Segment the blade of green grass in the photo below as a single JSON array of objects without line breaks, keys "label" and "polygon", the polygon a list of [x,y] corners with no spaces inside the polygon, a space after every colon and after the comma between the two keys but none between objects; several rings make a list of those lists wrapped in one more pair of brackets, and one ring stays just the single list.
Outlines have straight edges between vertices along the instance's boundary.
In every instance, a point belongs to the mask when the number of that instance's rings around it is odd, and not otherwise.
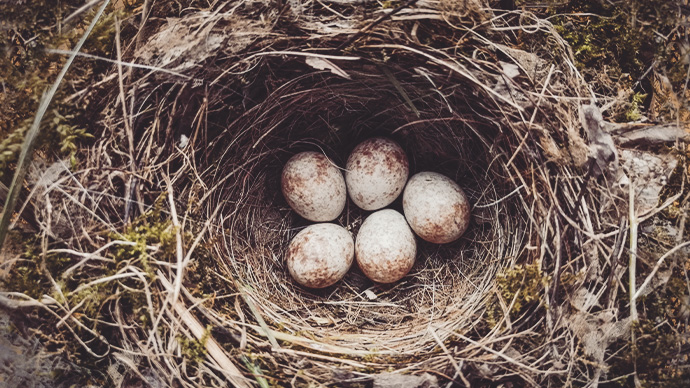
[{"label": "blade of green grass", "polygon": [[380,65],[380,68],[384,74],[386,76],[403,98],[412,111],[417,117],[421,117],[420,113],[400,83],[395,77],[390,70],[383,65]]},{"label": "blade of green grass", "polygon": [[252,374],[261,388],[271,388],[267,380],[264,376],[261,368],[244,355],[242,354],[241,359]]},{"label": "blade of green grass", "polygon": [[75,47],[71,55],[67,60],[57,78],[47,93],[43,94],[40,104],[33,122],[25,137],[17,163],[16,169],[9,190],[5,203],[0,221],[0,250],[1,250],[5,240],[12,215],[33,153],[33,149],[40,130],[40,124],[52,100],[64,77],[87,38],[102,15],[110,0],[104,0],[89,26]]}]

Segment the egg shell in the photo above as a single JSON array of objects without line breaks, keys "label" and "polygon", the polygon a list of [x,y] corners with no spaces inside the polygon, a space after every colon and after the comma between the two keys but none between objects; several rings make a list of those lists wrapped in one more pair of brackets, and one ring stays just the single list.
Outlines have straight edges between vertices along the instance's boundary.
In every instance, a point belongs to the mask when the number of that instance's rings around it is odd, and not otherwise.
[{"label": "egg shell", "polygon": [[283,169],[281,179],[281,189],[286,200],[292,209],[307,220],[318,222],[331,221],[337,218],[343,211],[347,198],[345,181],[341,172],[331,160],[321,153],[308,151],[294,155],[286,164]]},{"label": "egg shell", "polygon": [[354,242],[350,233],[344,228],[338,225],[329,223],[322,223],[308,226],[297,234],[289,244],[287,259],[287,266],[290,274],[298,283],[310,288],[323,288],[334,284],[345,276],[352,264],[354,257]]},{"label": "egg shell", "polygon": [[390,204],[402,193],[409,174],[409,162],[404,150],[393,140],[378,137],[369,139],[356,146],[347,160],[345,178],[350,197],[357,206],[365,210],[375,210],[380,209]]},{"label": "egg shell", "polygon": [[373,213],[365,219],[358,232],[355,245],[355,254],[358,265],[367,277],[374,281],[382,283],[391,283],[397,281],[406,275],[414,265],[416,253],[416,243],[414,235],[402,214],[392,209],[385,209]]},{"label": "egg shell", "polygon": [[408,223],[417,235],[427,241],[440,244],[452,242],[460,237],[468,228],[470,220],[470,205],[466,195],[456,182],[441,174],[433,172],[421,172],[411,177],[406,186],[403,196],[403,210]]}]

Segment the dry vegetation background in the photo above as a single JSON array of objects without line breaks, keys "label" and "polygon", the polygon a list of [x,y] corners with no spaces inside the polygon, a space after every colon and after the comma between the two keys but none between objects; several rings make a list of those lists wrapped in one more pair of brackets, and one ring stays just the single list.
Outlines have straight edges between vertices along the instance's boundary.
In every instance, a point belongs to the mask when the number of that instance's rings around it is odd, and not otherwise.
[{"label": "dry vegetation background", "polygon": [[[378,386],[688,386],[690,379],[689,343],[690,289],[688,240],[690,97],[689,5],[686,0],[620,1],[352,1],[348,0],[280,1],[111,1],[97,19],[101,1],[0,1],[0,198],[5,204],[27,138],[41,102],[81,37],[88,36],[45,111],[18,197],[1,255],[0,385],[19,386]],[[421,244],[419,264],[402,283],[389,287],[373,285],[355,270],[340,285],[317,293],[293,285],[280,262],[286,244],[305,222],[292,215],[275,188],[280,167],[293,153],[318,147],[341,163],[358,140],[374,134],[391,134],[411,154],[415,169],[437,168],[462,182],[475,205],[472,229],[460,242],[439,248]],[[349,208],[338,221],[355,232],[366,214]]]}]

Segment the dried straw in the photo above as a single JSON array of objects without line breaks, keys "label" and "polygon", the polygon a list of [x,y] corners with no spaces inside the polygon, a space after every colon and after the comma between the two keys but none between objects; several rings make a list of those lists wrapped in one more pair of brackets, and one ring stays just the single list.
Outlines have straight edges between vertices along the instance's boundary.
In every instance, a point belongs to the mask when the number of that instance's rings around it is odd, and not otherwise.
[{"label": "dried straw", "polygon": [[[104,350],[134,378],[185,386],[233,384],[240,387],[272,382],[280,385],[361,382],[382,371],[417,374],[430,372],[442,380],[464,384],[504,380],[530,385],[559,384],[601,377],[603,358],[584,364],[577,348],[590,317],[575,328],[564,317],[592,311],[592,304],[570,309],[571,295],[606,281],[596,275],[618,261],[627,230],[615,205],[624,201],[593,180],[584,188],[578,172],[587,159],[587,147],[579,132],[578,107],[595,99],[571,62],[567,46],[548,23],[525,11],[502,12],[489,9],[485,2],[421,1],[405,3],[393,16],[376,3],[321,0],[313,2],[288,2],[281,9],[249,1],[222,3],[209,10],[190,9],[181,19],[159,20],[147,1],[137,37],[118,44],[117,65],[104,83],[74,94],[74,101],[102,98],[101,136],[84,155],[86,167],[72,174],[65,169],[40,192],[46,237],[62,238],[75,260],[67,276],[80,276],[86,288],[102,282],[114,283],[118,291],[103,308],[102,324],[113,328],[107,337],[78,331],[85,349]],[[472,226],[460,241],[441,246],[419,242],[417,261],[409,276],[392,285],[375,285],[354,268],[341,283],[319,292],[296,286],[284,268],[286,244],[307,222],[293,214],[280,194],[279,175],[284,162],[298,151],[319,150],[343,166],[349,152],[360,140],[382,134],[398,140],[410,157],[412,171],[436,170],[453,178],[466,190],[473,206]],[[142,255],[119,263],[117,273],[99,273],[99,267],[114,262],[108,253],[128,244],[124,226],[154,209],[171,222],[172,245],[143,245]],[[539,302],[518,318],[509,313],[516,300],[505,300],[496,285],[495,276],[517,264],[536,263],[547,278]],[[126,313],[125,293],[138,293],[152,325],[145,326]],[[81,325],[73,314],[80,309],[53,298],[47,306],[69,328]],[[208,357],[195,365],[182,350],[180,338],[203,339]],[[355,233],[366,214],[350,203],[337,222]],[[504,313],[492,324],[487,323],[487,305],[495,299]],[[564,272],[581,276],[566,286],[558,282]],[[533,46],[517,47],[516,36],[528,34]]]}]

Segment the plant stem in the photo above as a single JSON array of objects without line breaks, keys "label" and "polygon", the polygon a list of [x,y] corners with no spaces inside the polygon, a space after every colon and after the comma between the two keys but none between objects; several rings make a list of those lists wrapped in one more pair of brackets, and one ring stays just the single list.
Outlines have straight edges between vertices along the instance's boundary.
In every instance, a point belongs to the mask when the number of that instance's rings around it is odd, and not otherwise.
[{"label": "plant stem", "polygon": [[629,206],[630,228],[630,250],[629,273],[630,316],[631,318],[631,341],[634,370],[634,382],[636,387],[641,386],[637,373],[637,357],[636,336],[635,332],[638,319],[638,315],[636,305],[636,272],[637,250],[638,220],[635,212],[634,191],[634,185],[631,177],[629,185]]},{"label": "plant stem", "polygon": [[630,250],[629,273],[629,284],[630,306],[630,315],[633,322],[638,321],[638,316],[636,306],[636,275],[637,245],[638,223],[637,217],[635,213],[634,192],[634,187],[631,179],[629,190],[629,206],[630,228]]}]

